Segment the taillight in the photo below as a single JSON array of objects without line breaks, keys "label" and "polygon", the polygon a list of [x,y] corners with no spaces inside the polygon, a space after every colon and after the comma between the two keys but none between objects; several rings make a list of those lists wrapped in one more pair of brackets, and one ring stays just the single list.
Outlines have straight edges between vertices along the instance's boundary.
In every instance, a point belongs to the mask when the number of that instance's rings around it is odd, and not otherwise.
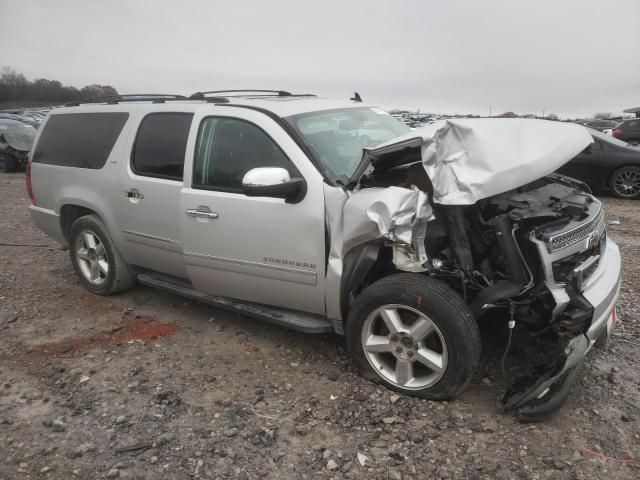
[{"label": "taillight", "polygon": [[33,205],[35,205],[36,201],[35,197],[33,193],[31,178],[31,162],[29,161],[28,160],[25,170],[26,186],[28,194]]},{"label": "taillight", "polygon": [[615,136],[617,137],[621,135],[622,134],[622,130],[618,128],[617,128],[613,130],[613,136]]}]

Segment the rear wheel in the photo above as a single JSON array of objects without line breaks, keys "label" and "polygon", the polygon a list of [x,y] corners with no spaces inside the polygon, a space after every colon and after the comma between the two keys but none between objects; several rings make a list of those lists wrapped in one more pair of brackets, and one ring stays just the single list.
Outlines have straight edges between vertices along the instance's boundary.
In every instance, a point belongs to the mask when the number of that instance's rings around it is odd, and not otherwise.
[{"label": "rear wheel", "polygon": [[126,264],[118,252],[102,220],[97,215],[88,215],[79,218],[72,224],[70,238],[70,256],[74,268],[85,288],[98,295],[108,295],[128,288],[135,283],[135,275],[130,266]]},{"label": "rear wheel", "polygon": [[451,399],[460,394],[468,384],[479,360],[480,348],[480,338],[477,324],[468,307],[456,293],[439,281],[416,274],[398,274],[384,278],[366,289],[357,299],[349,315],[345,331],[348,347],[359,369],[366,378],[381,383],[394,390],[410,395],[437,400]]},{"label": "rear wheel", "polygon": [[625,166],[615,171],[612,175],[610,181],[610,187],[613,195],[618,198],[625,199],[636,199],[640,197],[640,167],[630,166]]}]

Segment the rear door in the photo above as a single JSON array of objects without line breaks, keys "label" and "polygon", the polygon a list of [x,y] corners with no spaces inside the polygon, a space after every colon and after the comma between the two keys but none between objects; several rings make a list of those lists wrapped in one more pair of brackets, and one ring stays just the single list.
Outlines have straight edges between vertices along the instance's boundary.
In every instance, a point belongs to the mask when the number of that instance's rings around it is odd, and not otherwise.
[{"label": "rear door", "polygon": [[[325,233],[323,179],[289,135],[272,119],[262,113],[248,109],[218,106],[212,115],[201,114],[193,121],[198,130],[191,135],[189,149],[195,153],[188,161],[188,171],[180,201],[182,234],[185,262],[190,279],[196,289],[216,295],[321,314],[325,311],[324,300]],[[297,203],[285,203],[283,199],[264,197],[247,197],[239,190],[245,172],[258,167],[283,167],[292,175],[305,178],[307,189],[304,198]],[[210,212],[208,217],[192,217],[185,212],[194,209]]]},{"label": "rear door", "polygon": [[130,159],[123,168],[120,187],[118,206],[118,222],[125,245],[123,255],[129,263],[164,273],[187,278],[182,255],[182,242],[180,228],[180,194],[183,184],[183,173],[187,141],[194,113],[179,111],[145,113],[132,140]]}]

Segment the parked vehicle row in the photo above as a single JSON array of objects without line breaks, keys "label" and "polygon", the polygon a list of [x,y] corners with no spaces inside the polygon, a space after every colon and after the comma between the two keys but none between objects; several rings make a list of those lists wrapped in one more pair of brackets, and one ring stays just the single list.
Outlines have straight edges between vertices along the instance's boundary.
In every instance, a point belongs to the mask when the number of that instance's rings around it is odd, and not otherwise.
[{"label": "parked vehicle row", "polygon": [[30,125],[36,128],[38,128],[47,115],[51,110],[51,107],[36,109],[14,109],[0,110],[0,119],[7,119],[19,121]]},{"label": "parked vehicle row", "polygon": [[[575,180],[552,173],[591,144],[592,138],[583,127],[565,123],[520,119],[463,119],[440,121],[414,131],[383,111],[360,102],[268,91],[219,91],[194,94],[190,100],[162,97],[65,107],[51,112],[38,134],[27,173],[32,219],[41,230],[70,249],[70,260],[83,285],[94,294],[109,295],[139,282],[307,332],[334,332],[345,335],[348,348],[363,376],[405,394],[438,400],[455,398],[466,388],[480,359],[479,321],[488,320],[514,335],[513,348],[533,350],[536,361],[524,367],[502,401],[505,409],[527,420],[545,419],[562,405],[591,345],[605,341],[614,321],[620,281],[620,256],[616,244],[607,237],[602,204]],[[362,150],[363,136],[374,137],[387,142]]]},{"label": "parked vehicle row", "polygon": [[629,119],[624,120],[613,127],[612,131],[612,135],[620,140],[624,141],[630,145],[636,147],[640,146],[640,118]]},{"label": "parked vehicle row", "polygon": [[574,158],[558,170],[561,173],[579,180],[585,183],[596,193],[610,193],[619,199],[640,199],[640,149],[632,146],[628,143],[594,130],[588,129],[593,138],[593,143],[587,147]]},{"label": "parked vehicle row", "polygon": [[32,126],[21,121],[0,118],[0,161],[4,172],[12,172],[25,168],[32,145],[36,135],[36,129]]},{"label": "parked vehicle row", "polygon": [[575,122],[586,127],[602,132],[607,129],[611,129],[616,126],[619,122],[614,120],[599,119],[587,120]]}]

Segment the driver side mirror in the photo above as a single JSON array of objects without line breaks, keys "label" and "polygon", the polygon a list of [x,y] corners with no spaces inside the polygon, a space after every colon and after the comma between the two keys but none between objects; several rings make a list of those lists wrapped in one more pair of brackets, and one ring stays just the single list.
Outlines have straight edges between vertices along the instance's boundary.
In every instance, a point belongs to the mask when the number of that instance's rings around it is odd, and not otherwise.
[{"label": "driver side mirror", "polygon": [[302,178],[291,178],[287,170],[280,167],[260,167],[249,170],[244,176],[242,182],[242,191],[245,195],[255,197],[266,197],[283,198],[288,203],[297,203],[303,199],[306,192],[306,181]]}]

